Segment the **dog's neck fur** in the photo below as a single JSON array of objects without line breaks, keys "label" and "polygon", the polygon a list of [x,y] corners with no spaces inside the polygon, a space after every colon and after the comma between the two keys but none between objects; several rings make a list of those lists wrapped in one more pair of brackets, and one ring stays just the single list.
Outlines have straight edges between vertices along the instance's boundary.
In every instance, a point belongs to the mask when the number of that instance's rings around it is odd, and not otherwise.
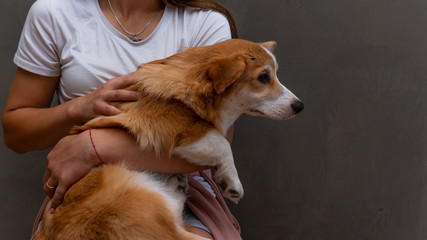
[{"label": "dog's neck fur", "polygon": [[[203,78],[203,69],[197,69],[198,73],[194,75],[200,75],[200,79],[186,79],[182,77],[187,70],[183,69],[187,66],[177,67],[181,64],[170,64],[171,60],[173,63],[176,59],[170,59],[168,64],[163,64],[158,61],[165,61],[163,60],[156,61],[142,65],[141,69],[136,72],[139,80],[137,84],[138,90],[157,98],[168,100],[173,98],[182,102],[191,108],[197,115],[213,124],[221,133],[225,135],[230,127],[239,116],[242,113],[233,108],[232,104],[225,103],[226,99],[214,92],[212,85],[208,80]],[[157,73],[162,70],[162,74]]]},{"label": "dog's neck fur", "polygon": [[221,111],[220,118],[220,126],[215,126],[220,130],[222,130],[222,133],[225,134],[227,133],[229,129],[233,124],[239,117],[242,114],[238,112],[233,110],[234,109],[224,109]]}]

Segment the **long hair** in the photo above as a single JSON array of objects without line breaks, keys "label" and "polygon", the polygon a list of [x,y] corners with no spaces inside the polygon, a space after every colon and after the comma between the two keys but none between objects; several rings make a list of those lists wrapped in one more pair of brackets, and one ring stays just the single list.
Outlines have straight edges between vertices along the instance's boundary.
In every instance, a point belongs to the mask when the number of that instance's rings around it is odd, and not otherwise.
[{"label": "long hair", "polygon": [[229,10],[224,6],[218,2],[214,0],[162,0],[164,4],[170,7],[176,8],[179,7],[191,7],[210,10],[216,11],[224,15],[227,19],[229,23],[231,32],[232,38],[238,38],[238,34],[234,19],[231,14]]}]

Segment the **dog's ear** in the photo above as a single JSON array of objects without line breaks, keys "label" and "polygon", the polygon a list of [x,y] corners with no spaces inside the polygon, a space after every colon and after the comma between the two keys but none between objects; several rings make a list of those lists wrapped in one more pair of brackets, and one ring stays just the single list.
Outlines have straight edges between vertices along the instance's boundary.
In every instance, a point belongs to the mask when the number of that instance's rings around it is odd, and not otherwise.
[{"label": "dog's ear", "polygon": [[269,41],[267,42],[261,43],[261,46],[266,47],[264,48],[268,49],[272,54],[277,45],[277,42],[273,41]]},{"label": "dog's ear", "polygon": [[208,78],[212,81],[213,87],[216,93],[219,94],[221,93],[236,80],[237,80],[246,68],[245,57],[240,55],[229,57],[219,59],[212,64],[208,70],[207,74]]}]

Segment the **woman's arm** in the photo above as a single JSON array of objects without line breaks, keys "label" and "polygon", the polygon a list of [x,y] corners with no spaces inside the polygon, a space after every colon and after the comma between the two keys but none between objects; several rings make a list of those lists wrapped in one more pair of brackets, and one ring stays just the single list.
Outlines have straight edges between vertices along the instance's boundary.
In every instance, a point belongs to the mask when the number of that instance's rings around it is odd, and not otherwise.
[{"label": "woman's arm", "polygon": [[34,74],[19,68],[18,68],[11,86],[2,117],[2,122],[4,133],[4,141],[7,146],[16,152],[21,153],[33,150],[46,148],[53,145],[55,142],[65,135],[69,128],[74,122],[68,114],[66,109],[69,104],[58,106],[53,108],[49,108],[59,79],[55,77],[46,77]]},{"label": "woman's arm", "polygon": [[[153,151],[147,151],[141,150],[135,140],[126,130],[117,128],[103,128],[101,129],[92,129],[91,137],[88,131],[75,135],[72,135],[62,138],[55,147],[49,154],[47,158],[47,169],[43,180],[45,184],[44,189],[48,196],[52,198],[52,208],[55,209],[62,201],[66,191],[76,182],[86,175],[92,168],[102,163],[119,163],[124,162],[128,168],[139,170],[148,170],[161,173],[187,173],[211,168],[208,166],[200,166],[190,163],[184,159],[177,156],[173,156],[169,159],[157,157]],[[227,139],[231,142],[233,134],[234,126],[232,126],[227,133]],[[47,185],[56,187],[57,188],[51,189]]]},{"label": "woman's arm", "polygon": [[[163,173],[184,173],[207,169],[208,167],[194,165],[179,157],[173,156],[172,159],[158,158],[154,152],[141,150],[135,140],[126,130],[115,128],[105,128],[101,129],[92,129],[92,136],[93,142],[100,157],[102,162],[98,158],[92,145],[88,130],[79,134],[67,136],[61,139],[52,151],[48,154],[47,161],[47,169],[43,180],[45,184],[44,189],[47,195],[52,198],[52,208],[55,209],[61,203],[66,192],[72,185],[83,177],[94,167],[102,163],[118,163],[124,162],[128,168],[139,170],[148,170]],[[54,187],[49,189],[48,185]]]},{"label": "woman's arm", "polygon": [[13,81],[2,117],[2,123],[4,131],[4,140],[6,145],[13,150],[19,153],[43,149],[53,146],[63,137],[67,135],[72,126],[89,120],[100,114],[113,115],[120,113],[120,110],[110,105],[109,102],[114,101],[128,101],[137,100],[138,96],[136,92],[125,90],[122,89],[132,84],[135,81],[128,75],[113,79],[86,96],[77,98],[60,105],[49,108],[59,80],[57,77],[47,77],[35,74],[22,69],[18,68]]},{"label": "woman's arm", "polygon": [[205,166],[197,166],[177,156],[172,156],[172,159],[157,157],[154,151],[142,150],[139,148],[139,144],[136,144],[136,139],[129,134],[127,130],[116,128],[109,129],[92,129],[92,139],[101,160],[105,163],[115,163],[124,162],[129,168],[137,170],[143,169],[161,173],[187,173],[210,168]]},{"label": "woman's arm", "polygon": [[[210,168],[209,166],[200,166],[190,163],[184,159],[177,156],[173,156],[169,159],[157,157],[153,151],[147,151],[141,150],[135,140],[126,130],[117,128],[104,128],[100,129],[92,129],[91,137],[88,130],[79,134],[67,136],[61,139],[55,147],[49,154],[47,158],[47,169],[43,181],[50,186],[54,186],[57,188],[51,189],[45,184],[44,189],[48,196],[52,198],[52,208],[55,209],[62,201],[66,191],[76,182],[86,175],[92,168],[102,163],[119,163],[124,162],[128,168],[139,170],[148,170],[161,173],[184,173],[193,172]],[[234,124],[229,130],[227,134],[227,138],[231,143],[234,129]]]}]

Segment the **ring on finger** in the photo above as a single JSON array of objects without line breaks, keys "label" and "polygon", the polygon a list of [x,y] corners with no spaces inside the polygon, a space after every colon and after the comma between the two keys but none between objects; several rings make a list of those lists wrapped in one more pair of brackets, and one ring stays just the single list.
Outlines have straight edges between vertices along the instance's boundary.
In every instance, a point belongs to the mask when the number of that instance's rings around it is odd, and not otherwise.
[{"label": "ring on finger", "polygon": [[50,186],[46,181],[45,185],[50,189],[54,189],[56,187]]}]

